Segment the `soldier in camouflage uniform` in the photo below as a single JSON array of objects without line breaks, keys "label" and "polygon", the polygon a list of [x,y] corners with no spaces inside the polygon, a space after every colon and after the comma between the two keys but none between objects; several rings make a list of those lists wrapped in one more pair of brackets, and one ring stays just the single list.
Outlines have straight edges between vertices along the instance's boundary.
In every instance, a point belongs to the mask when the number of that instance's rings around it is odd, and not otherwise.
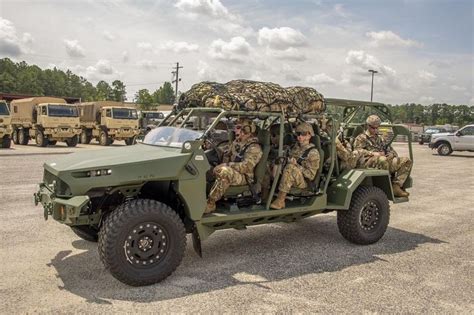
[{"label": "soldier in camouflage uniform", "polygon": [[296,131],[298,143],[292,148],[288,162],[283,172],[279,187],[279,192],[277,197],[270,206],[273,209],[281,209],[285,207],[285,199],[287,194],[292,187],[303,189],[309,188],[307,181],[313,181],[318,171],[320,162],[320,156],[318,151],[310,141],[311,137],[315,135],[312,126],[306,123],[303,123],[297,126]]},{"label": "soldier in camouflage uniform", "polygon": [[[387,146],[384,138],[378,134],[378,129],[381,123],[380,118],[376,115],[372,115],[367,118],[367,130],[356,138],[354,142],[354,146],[355,150],[362,149],[372,152],[372,158],[367,161],[368,164],[373,163],[377,163],[380,165],[386,164],[385,169],[389,170],[390,173],[395,175],[392,183],[394,195],[397,197],[406,197],[410,194],[402,189],[404,183],[408,177],[413,162],[408,157],[399,157],[395,150],[391,146]],[[371,167],[369,164],[367,167]]]},{"label": "soldier in camouflage uniform", "polygon": [[389,169],[389,165],[387,160],[382,158],[377,154],[364,149],[359,149],[351,150],[342,144],[343,143],[337,137],[335,142],[336,146],[336,151],[338,158],[342,161],[341,165],[342,169],[367,168],[372,168],[388,170]]},{"label": "soldier in camouflage uniform", "polygon": [[205,213],[212,213],[216,208],[216,201],[220,200],[227,189],[231,186],[236,186],[249,184],[253,182],[254,172],[255,167],[262,157],[262,149],[255,135],[256,131],[256,126],[251,120],[242,120],[233,127],[236,135],[236,139],[231,145],[228,151],[224,154],[223,163],[215,167],[213,171],[216,180],[209,194]]}]

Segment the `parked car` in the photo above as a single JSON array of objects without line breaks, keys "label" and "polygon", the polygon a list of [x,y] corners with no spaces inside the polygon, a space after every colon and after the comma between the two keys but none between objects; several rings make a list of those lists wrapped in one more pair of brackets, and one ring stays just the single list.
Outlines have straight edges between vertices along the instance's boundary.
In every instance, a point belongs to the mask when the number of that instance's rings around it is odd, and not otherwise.
[{"label": "parked car", "polygon": [[431,140],[429,146],[432,149],[437,149],[438,154],[445,156],[450,154],[454,151],[469,151],[474,152],[474,124],[470,125],[467,125],[455,132],[451,133],[442,133],[432,134]]},{"label": "parked car", "polygon": [[447,129],[440,127],[430,127],[423,132],[425,133],[420,134],[418,140],[419,144],[422,145],[425,143],[430,143],[431,137],[433,134],[442,133],[447,133],[448,131]]}]

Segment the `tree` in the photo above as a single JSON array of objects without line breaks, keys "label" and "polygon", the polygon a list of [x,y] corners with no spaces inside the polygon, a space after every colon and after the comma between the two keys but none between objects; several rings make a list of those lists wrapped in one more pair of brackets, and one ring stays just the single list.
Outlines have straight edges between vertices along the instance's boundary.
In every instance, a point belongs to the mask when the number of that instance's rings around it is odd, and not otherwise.
[{"label": "tree", "polygon": [[138,103],[141,109],[145,109],[145,110],[150,108],[153,102],[153,99],[151,95],[150,94],[148,89],[140,89],[135,95],[135,102]]},{"label": "tree", "polygon": [[124,101],[127,99],[126,96],[126,92],[125,88],[126,88],[123,82],[119,80],[116,80],[112,82],[113,91],[112,89],[113,99],[114,100],[120,102]]},{"label": "tree", "polygon": [[163,86],[161,87],[153,93],[153,100],[155,103],[164,104],[173,104],[175,100],[175,96],[174,91],[170,82],[164,82]]},{"label": "tree", "polygon": [[97,91],[97,95],[96,96],[97,100],[113,100],[113,94],[112,89],[108,83],[102,80],[98,82],[96,86]]}]

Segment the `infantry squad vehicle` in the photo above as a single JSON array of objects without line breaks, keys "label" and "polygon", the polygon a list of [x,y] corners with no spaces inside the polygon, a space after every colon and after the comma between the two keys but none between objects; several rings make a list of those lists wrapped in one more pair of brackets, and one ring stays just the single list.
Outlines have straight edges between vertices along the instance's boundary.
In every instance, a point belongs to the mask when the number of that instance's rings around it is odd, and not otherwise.
[{"label": "infantry squad vehicle", "polygon": [[67,104],[65,100],[60,98],[46,97],[34,97],[29,98],[14,100],[10,103],[11,115],[11,123],[13,131],[12,137],[15,144],[27,145],[30,139],[35,139],[37,146],[44,147],[48,145],[54,145],[59,141],[64,141],[70,147],[75,147],[78,142],[78,136],[80,133],[79,119],[77,107],[74,105]]},{"label": "infantry squad vehicle", "polygon": [[139,130],[137,110],[133,107],[125,106],[123,103],[110,101],[97,101],[77,104],[80,110],[80,121],[81,127],[80,142],[84,144],[89,144],[92,139],[96,139],[101,146],[109,146],[116,140],[125,140],[126,145],[131,145],[135,143]]},{"label": "infantry squad vehicle", "polygon": [[474,124],[472,125],[467,125],[460,129],[455,132],[449,133],[437,133],[432,135],[429,145],[430,149],[436,149],[439,155],[445,156],[449,155],[454,151],[469,151],[474,152]]},{"label": "infantry squad vehicle", "polygon": [[[342,236],[351,242],[362,245],[375,243],[383,236],[389,223],[390,209],[389,202],[398,203],[409,201],[407,197],[394,198],[389,171],[373,169],[342,169],[336,154],[335,141],[340,126],[349,142],[362,130],[363,125],[352,120],[364,108],[370,108],[371,113],[389,114],[384,104],[328,99],[328,103],[343,108],[344,116],[327,113],[292,116],[282,112],[261,112],[198,107],[185,109],[167,117],[159,126],[148,133],[142,142],[134,146],[89,152],[75,153],[44,164],[44,179],[34,197],[36,204],[43,204],[45,220],[49,217],[70,227],[82,239],[98,242],[99,255],[102,262],[116,279],[133,286],[150,285],[161,281],[169,276],[181,262],[186,248],[186,233],[192,234],[194,250],[202,256],[201,243],[216,231],[226,229],[244,230],[247,226],[283,222],[294,222],[320,213],[337,212],[337,225]],[[246,185],[230,187],[222,200],[217,203],[217,211],[204,215],[207,195],[214,179],[209,176],[211,167],[219,164],[222,158],[222,150],[234,137],[229,128],[227,141],[216,141],[221,137],[214,137],[216,126],[230,123],[243,116],[253,119],[258,127],[257,135],[264,154],[255,169],[255,180]],[[269,206],[276,191],[286,159],[286,146],[294,141],[290,126],[299,121],[310,122],[316,134],[312,139],[321,157],[318,173],[308,190],[293,189],[288,196],[285,209],[271,210]],[[278,167],[268,198],[262,200],[260,186],[271,155]],[[280,141],[276,148],[270,145],[270,127],[276,124]],[[394,136],[411,134],[405,126],[388,124],[392,129]],[[207,120],[213,123],[202,128],[187,123],[192,120],[201,122]],[[404,188],[410,188],[413,182],[409,177]],[[408,141],[410,157],[412,158],[410,141]]]},{"label": "infantry squad vehicle", "polygon": [[0,147],[3,148],[10,148],[11,144],[11,133],[12,135],[11,120],[10,111],[8,106],[6,102],[2,101],[0,101]]}]

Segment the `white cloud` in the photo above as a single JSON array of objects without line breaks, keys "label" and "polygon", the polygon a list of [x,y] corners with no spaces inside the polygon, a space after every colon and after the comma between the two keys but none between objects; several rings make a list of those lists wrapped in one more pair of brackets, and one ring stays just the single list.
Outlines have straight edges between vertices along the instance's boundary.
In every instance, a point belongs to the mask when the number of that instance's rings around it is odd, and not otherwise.
[{"label": "white cloud", "polygon": [[102,35],[106,40],[110,41],[114,41],[116,38],[116,36],[109,31],[107,30],[105,30],[102,34]]},{"label": "white cloud", "polygon": [[428,83],[433,83],[437,78],[438,77],[434,74],[430,72],[424,70],[420,70],[419,72],[418,70],[418,77],[424,81]]},{"label": "white cloud", "polygon": [[28,45],[32,44],[33,40],[32,36],[28,33],[24,33],[21,40],[17,34],[16,29],[12,22],[4,18],[0,17],[0,54],[4,54],[10,56],[18,56],[22,54],[25,50],[24,44]]},{"label": "white cloud", "polygon": [[130,57],[129,58],[129,54],[128,51],[124,51],[122,54],[122,61],[123,63],[127,63],[128,62]]},{"label": "white cloud", "polygon": [[464,87],[463,87],[456,85],[451,85],[450,88],[454,91],[463,92],[461,91],[465,91],[468,90]]},{"label": "white cloud", "polygon": [[148,60],[140,60],[142,61],[138,62],[138,66],[146,70],[155,70],[157,67],[152,61]]},{"label": "white cloud", "polygon": [[198,51],[199,47],[197,44],[192,44],[185,42],[168,41],[160,47],[162,48],[160,49],[172,51],[176,53],[192,52],[197,51]]},{"label": "white cloud", "polygon": [[291,47],[298,47],[307,45],[307,40],[305,36],[299,31],[289,27],[274,28],[272,29],[266,27],[262,27],[258,32],[258,43],[263,46],[267,46],[273,49],[281,50],[285,50]]},{"label": "white cloud", "polygon": [[232,38],[228,43],[220,39],[213,41],[210,46],[209,53],[210,56],[215,59],[233,61],[243,61],[243,57],[249,55],[251,47],[249,43],[242,37],[238,36]]},{"label": "white cloud", "polygon": [[267,51],[267,55],[274,57],[278,59],[293,61],[304,61],[307,59],[305,54],[303,53],[299,50],[293,47],[289,47],[288,49],[284,50],[276,50],[268,49]]},{"label": "white cloud", "polygon": [[324,73],[319,73],[321,74],[317,74],[310,76],[306,77],[305,81],[310,84],[318,86],[322,86],[336,83],[336,80],[328,75]]},{"label": "white cloud", "polygon": [[147,51],[151,51],[153,49],[153,45],[151,43],[147,42],[138,42],[137,44],[137,48]]},{"label": "white cloud", "polygon": [[202,15],[212,17],[219,17],[224,18],[230,16],[229,12],[225,6],[218,0],[179,0],[174,6],[185,13],[189,13],[198,15]]},{"label": "white cloud", "polygon": [[114,73],[114,69],[113,68],[110,64],[110,61],[103,59],[102,59],[98,61],[95,67],[99,73],[108,75]]},{"label": "white cloud", "polygon": [[434,103],[435,99],[434,97],[428,96],[421,96],[419,99],[419,103],[426,105],[429,105]]},{"label": "white cloud", "polygon": [[85,56],[85,52],[84,50],[77,40],[64,40],[65,45],[67,54],[71,57],[78,58],[83,57]]},{"label": "white cloud", "polygon": [[197,69],[197,75],[199,79],[199,80],[206,81],[213,81],[217,80],[219,76],[217,72],[212,68],[211,68],[209,64],[201,60],[198,62]]},{"label": "white cloud", "polygon": [[422,44],[416,41],[409,39],[403,39],[398,35],[391,31],[381,31],[377,32],[367,32],[365,35],[371,39],[370,44],[376,47],[386,46],[393,47],[418,47],[418,48],[423,46]]}]

